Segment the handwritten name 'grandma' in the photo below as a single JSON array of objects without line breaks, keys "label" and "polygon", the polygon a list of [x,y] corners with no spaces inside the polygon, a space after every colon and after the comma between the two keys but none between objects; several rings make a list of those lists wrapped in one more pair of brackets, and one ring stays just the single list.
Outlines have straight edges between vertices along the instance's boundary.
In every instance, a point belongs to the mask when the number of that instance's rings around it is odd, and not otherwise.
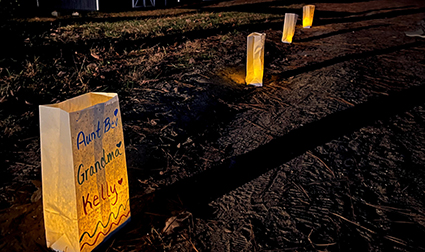
[{"label": "handwritten name 'grandma'", "polygon": [[80,131],[77,136],[77,142],[76,140],[77,149],[80,150],[81,146],[86,146],[90,144],[91,142],[101,138],[103,138],[101,137],[112,129],[116,128],[118,125],[118,118],[115,118],[115,121],[111,120],[110,117],[106,117],[104,121],[98,121],[96,130],[89,132]]},{"label": "handwritten name 'grandma'", "polygon": [[121,142],[116,146],[119,147],[114,150],[116,151],[112,151],[109,153],[105,154],[105,150],[103,150],[103,156],[88,168],[85,168],[83,164],[78,165],[77,177],[77,181],[79,185],[81,185],[91,177],[103,169],[111,162],[116,158],[117,158],[122,154],[119,149],[120,145],[121,147]]}]

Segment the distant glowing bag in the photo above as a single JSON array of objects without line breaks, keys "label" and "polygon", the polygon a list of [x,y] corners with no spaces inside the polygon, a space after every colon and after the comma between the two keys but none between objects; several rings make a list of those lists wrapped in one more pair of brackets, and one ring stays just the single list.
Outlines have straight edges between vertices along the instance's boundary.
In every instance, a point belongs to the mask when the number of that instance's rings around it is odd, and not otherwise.
[{"label": "distant glowing bag", "polygon": [[247,85],[262,86],[263,82],[264,62],[264,53],[265,39],[266,33],[259,33],[255,32],[248,35],[247,40],[247,50],[246,83]]},{"label": "distant glowing bag", "polygon": [[78,251],[90,251],[130,220],[130,208],[128,182],[122,123],[118,97],[116,93],[88,93],[59,103],[39,106],[40,120],[41,153],[42,175],[43,207],[47,247],[60,251],[74,252]]},{"label": "distant glowing bag", "polygon": [[292,43],[292,40],[295,33],[295,28],[298,17],[298,15],[293,13],[285,13],[284,25],[283,30],[282,38],[282,42],[287,43]]},{"label": "distant glowing bag", "polygon": [[313,22],[315,7],[315,5],[305,5],[307,6],[303,6],[303,28],[311,28]]}]

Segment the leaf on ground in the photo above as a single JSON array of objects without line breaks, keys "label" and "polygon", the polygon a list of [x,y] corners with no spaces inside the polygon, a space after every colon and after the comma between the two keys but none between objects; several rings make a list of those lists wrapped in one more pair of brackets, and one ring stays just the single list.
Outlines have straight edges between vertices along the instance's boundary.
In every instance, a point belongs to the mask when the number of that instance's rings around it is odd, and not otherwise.
[{"label": "leaf on ground", "polygon": [[39,201],[41,198],[42,194],[42,190],[39,188],[38,187],[37,191],[34,192],[31,197],[31,202],[34,202],[32,203]]},{"label": "leaf on ground", "polygon": [[164,228],[162,231],[163,234],[168,235],[172,233],[173,233],[174,229],[175,229],[184,225],[183,224],[192,214],[186,211],[184,211],[177,216],[173,216],[168,219],[167,220]]},{"label": "leaf on ground", "polygon": [[97,55],[93,52],[91,52],[91,56],[96,59],[99,60],[101,59],[100,56]]}]

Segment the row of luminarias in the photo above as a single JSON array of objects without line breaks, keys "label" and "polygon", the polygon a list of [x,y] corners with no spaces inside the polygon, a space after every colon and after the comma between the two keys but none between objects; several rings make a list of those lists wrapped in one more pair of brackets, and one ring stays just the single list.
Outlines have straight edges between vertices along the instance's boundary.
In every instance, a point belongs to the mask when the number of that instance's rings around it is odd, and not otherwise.
[{"label": "row of luminarias", "polygon": [[[247,54],[246,77],[246,85],[262,86],[263,82],[264,62],[264,57],[265,33],[259,33],[255,32],[248,35],[247,40]],[[295,32],[295,28],[298,17],[298,15],[293,13],[286,13],[285,15],[282,38],[282,43],[292,43],[292,39]],[[307,5],[303,7],[303,16],[302,20],[303,24],[303,28],[311,28],[313,21],[315,6],[313,5]]]}]

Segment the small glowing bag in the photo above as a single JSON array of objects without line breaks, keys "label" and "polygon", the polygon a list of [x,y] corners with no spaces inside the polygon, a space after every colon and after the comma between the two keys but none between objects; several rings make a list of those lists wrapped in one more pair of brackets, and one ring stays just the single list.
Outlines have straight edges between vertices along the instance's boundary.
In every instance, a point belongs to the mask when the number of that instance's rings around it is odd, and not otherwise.
[{"label": "small glowing bag", "polygon": [[291,43],[295,33],[295,29],[298,17],[298,15],[293,13],[285,13],[284,25],[283,29],[282,38],[282,42],[285,43]]},{"label": "small glowing bag", "polygon": [[248,85],[252,85],[261,87],[263,83],[264,61],[264,55],[265,39],[266,33],[259,33],[255,32],[248,35],[247,40],[247,48],[246,83]]},{"label": "small glowing bag", "polygon": [[311,28],[311,27],[313,23],[314,13],[315,9],[315,5],[305,5],[307,6],[303,6],[303,28]]},{"label": "small glowing bag", "polygon": [[77,252],[84,251],[91,251],[107,238],[130,220],[130,209],[128,181],[122,123],[118,97],[116,93],[88,93],[59,103],[39,106],[41,150],[43,210],[47,246],[57,251]]}]

